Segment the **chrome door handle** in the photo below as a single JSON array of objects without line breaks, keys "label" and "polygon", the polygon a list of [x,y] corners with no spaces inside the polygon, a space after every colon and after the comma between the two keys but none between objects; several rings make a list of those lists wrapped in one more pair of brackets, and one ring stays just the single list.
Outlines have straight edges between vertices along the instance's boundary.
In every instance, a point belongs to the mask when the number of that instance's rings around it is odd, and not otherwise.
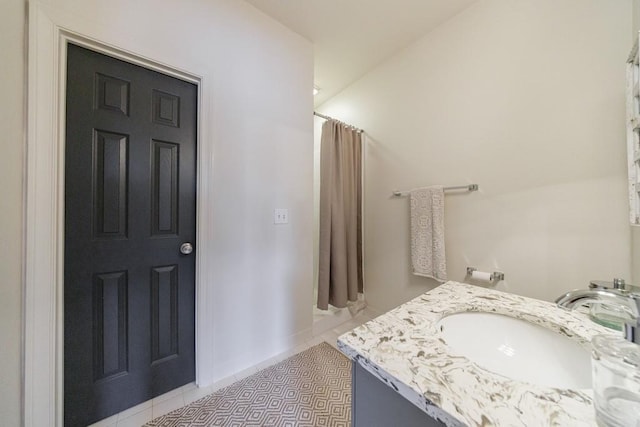
[{"label": "chrome door handle", "polygon": [[183,254],[187,255],[192,253],[193,252],[193,248],[192,244],[187,242],[188,243],[183,243],[180,247],[180,252]]}]

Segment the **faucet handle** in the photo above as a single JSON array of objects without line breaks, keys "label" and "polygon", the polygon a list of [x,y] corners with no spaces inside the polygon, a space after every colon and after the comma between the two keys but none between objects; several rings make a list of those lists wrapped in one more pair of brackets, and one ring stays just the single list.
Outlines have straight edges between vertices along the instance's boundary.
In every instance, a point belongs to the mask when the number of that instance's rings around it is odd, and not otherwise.
[{"label": "faucet handle", "polygon": [[613,280],[613,288],[616,289],[625,289],[625,279],[615,278]]},{"label": "faucet handle", "polygon": [[614,278],[612,282],[601,280],[591,280],[589,286],[590,289],[614,289],[623,291],[627,289],[626,283],[624,279],[618,278]]}]

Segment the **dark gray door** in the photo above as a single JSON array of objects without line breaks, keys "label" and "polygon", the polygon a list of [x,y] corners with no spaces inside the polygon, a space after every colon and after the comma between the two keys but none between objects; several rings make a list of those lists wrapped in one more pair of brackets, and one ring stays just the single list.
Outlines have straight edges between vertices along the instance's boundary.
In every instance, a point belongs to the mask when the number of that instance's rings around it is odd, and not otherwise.
[{"label": "dark gray door", "polygon": [[194,315],[195,256],[180,252],[182,243],[195,243],[197,89],[195,85],[69,44],[67,71],[65,180],[64,363],[64,392],[65,426],[84,426],[192,381],[195,375]]}]

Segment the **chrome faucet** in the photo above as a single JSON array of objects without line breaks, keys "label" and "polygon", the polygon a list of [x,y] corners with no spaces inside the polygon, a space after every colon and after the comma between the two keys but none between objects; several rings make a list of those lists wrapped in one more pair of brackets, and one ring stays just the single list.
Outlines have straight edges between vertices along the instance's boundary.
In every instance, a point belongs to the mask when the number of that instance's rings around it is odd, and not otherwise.
[{"label": "chrome faucet", "polygon": [[605,286],[609,282],[602,282],[592,281],[589,289],[580,289],[569,292],[559,297],[555,302],[560,307],[570,310],[585,304],[609,304],[624,308],[631,316],[634,320],[625,321],[623,329],[626,340],[640,345],[640,291],[634,290],[638,288],[632,287],[633,291],[627,290],[624,281],[620,279],[614,279],[612,288]]}]

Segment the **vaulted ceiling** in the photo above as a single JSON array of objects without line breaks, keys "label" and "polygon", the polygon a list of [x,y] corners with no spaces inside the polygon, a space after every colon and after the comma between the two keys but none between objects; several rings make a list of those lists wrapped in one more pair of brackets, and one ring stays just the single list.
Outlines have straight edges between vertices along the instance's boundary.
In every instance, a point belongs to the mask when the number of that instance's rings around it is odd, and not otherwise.
[{"label": "vaulted ceiling", "polygon": [[317,106],[339,92],[382,61],[466,8],[477,0],[245,0],[260,10],[314,43],[315,83],[321,90],[314,98]]}]

